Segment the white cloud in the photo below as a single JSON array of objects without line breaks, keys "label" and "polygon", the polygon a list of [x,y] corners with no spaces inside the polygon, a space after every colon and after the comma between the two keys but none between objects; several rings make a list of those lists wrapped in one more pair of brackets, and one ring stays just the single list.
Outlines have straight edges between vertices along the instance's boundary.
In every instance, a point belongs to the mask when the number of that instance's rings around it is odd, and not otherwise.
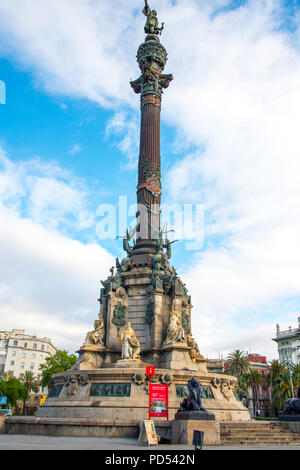
[{"label": "white cloud", "polygon": [[82,148],[80,144],[75,143],[72,147],[68,152],[71,156],[73,156],[81,152]]},{"label": "white cloud", "polygon": [[3,149],[0,148],[0,197],[3,203],[10,208],[14,208],[34,221],[52,228],[61,228],[79,231],[91,227],[94,222],[94,214],[88,203],[90,192],[80,178],[77,178],[69,172],[60,168],[54,163],[45,163],[37,159],[15,163],[8,158]]},{"label": "white cloud", "polygon": [[112,118],[108,122],[106,128],[106,139],[113,137],[117,139],[117,143],[116,144],[120,151],[127,156],[127,163],[126,168],[131,169],[137,168],[138,157],[139,151],[139,141],[137,137],[139,134],[139,122],[135,116],[130,116],[125,112],[121,111],[115,113]]},{"label": "white cloud", "polygon": [[[153,7],[159,9],[159,19],[167,24],[161,41],[167,47],[169,58],[166,71],[173,73],[175,79],[163,97],[162,117],[177,129],[181,150],[191,145],[193,149],[185,158],[176,162],[166,176],[166,197],[172,201],[204,203],[206,208],[206,250],[194,259],[183,277],[193,295],[195,332],[207,355],[232,347],[257,347],[258,352],[275,352],[271,339],[276,322],[285,323],[295,311],[299,302],[299,214],[300,208],[299,171],[300,68],[299,15],[294,17],[294,32],[281,28],[281,19],[287,20],[281,1],[251,0],[235,10],[214,11],[230,4],[225,0],[206,2],[193,0],[153,1]],[[87,98],[119,110],[107,127],[121,136],[120,148],[126,153],[131,150],[135,129],[134,124],[129,125],[122,108],[130,106],[138,110],[138,101],[129,86],[129,79],[138,77],[139,72],[135,59],[136,49],[143,36],[143,17],[136,11],[141,9],[140,1],[96,2],[89,0],[72,1],[0,0],[1,50],[12,55],[33,72],[39,84],[52,93]],[[49,194],[37,184],[32,195],[32,217],[39,221]],[[9,166],[2,182],[7,188],[3,196],[11,205],[18,206],[27,189],[22,185],[13,195],[4,178],[19,178]],[[72,201],[84,199],[83,194],[69,192],[48,176],[49,189],[53,185],[66,196],[66,211],[72,211]],[[50,220],[60,220],[60,214],[50,212]],[[82,211],[83,225],[88,226],[89,217]]]},{"label": "white cloud", "polygon": [[[10,329],[14,326],[38,335],[50,337],[56,347],[74,350],[79,347],[87,331],[91,328],[99,310],[97,302],[100,286],[100,279],[106,279],[108,270],[114,260],[108,252],[96,244],[84,244],[70,238],[49,227],[43,220],[35,221],[35,217],[29,218],[22,217],[15,204],[11,209],[0,202],[0,221],[1,225],[0,238],[0,307],[1,329]],[[59,183],[51,178],[52,190],[61,196]],[[48,199],[48,194],[34,194],[41,205]],[[61,213],[69,210],[62,202]],[[48,187],[49,182],[41,181]]]}]

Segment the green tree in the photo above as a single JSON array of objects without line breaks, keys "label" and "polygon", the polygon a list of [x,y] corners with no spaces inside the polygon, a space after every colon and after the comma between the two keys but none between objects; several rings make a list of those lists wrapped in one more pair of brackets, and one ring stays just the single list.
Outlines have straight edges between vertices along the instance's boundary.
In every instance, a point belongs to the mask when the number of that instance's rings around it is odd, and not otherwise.
[{"label": "green tree", "polygon": [[46,358],[45,363],[40,365],[41,374],[41,378],[40,383],[43,388],[49,388],[50,382],[53,375],[54,374],[67,371],[71,369],[75,365],[77,358],[75,354],[71,354],[69,355],[67,351],[63,350],[64,351],[57,351],[55,355]]},{"label": "green tree", "polygon": [[7,397],[7,404],[13,409],[16,405],[18,400],[26,400],[28,395],[27,389],[21,384],[20,380],[12,376],[10,376],[3,380],[0,381],[0,390],[2,393],[2,395]]},{"label": "green tree", "polygon": [[238,391],[241,392],[246,393],[248,395],[249,386],[248,385],[247,376],[244,374],[240,374],[242,375],[238,376]]},{"label": "green tree", "polygon": [[1,371],[0,376],[0,381],[5,381],[10,380],[8,379],[14,375],[13,371]]},{"label": "green tree", "polygon": [[281,375],[286,368],[286,366],[285,362],[281,363],[281,362],[277,360],[274,360],[270,362],[268,368],[268,373],[267,380],[269,385],[273,385],[272,384],[277,377]]},{"label": "green tree", "polygon": [[258,387],[263,385],[263,378],[259,371],[254,369],[250,369],[247,375],[247,381],[248,385],[252,388],[252,392],[254,409],[254,416],[256,415],[256,411],[257,409],[259,397],[258,396]]},{"label": "green tree", "polygon": [[292,397],[290,378],[289,372],[287,369],[283,369],[281,373],[274,378],[272,385],[272,400],[274,408],[277,412],[282,410],[284,403],[287,399]]},{"label": "green tree", "polygon": [[30,371],[26,371],[22,374],[21,374],[19,379],[24,388],[27,390],[27,396],[24,395],[23,404],[23,410],[25,413],[25,404],[28,396],[30,392],[38,393],[40,388],[40,382],[35,378],[33,373]]},{"label": "green tree", "polygon": [[300,385],[300,364],[292,364],[291,368],[292,372],[292,376],[295,392],[297,389]]},{"label": "green tree", "polygon": [[229,373],[237,377],[248,372],[250,367],[247,354],[243,351],[237,350],[235,350],[229,354],[226,359],[227,362],[229,362]]}]

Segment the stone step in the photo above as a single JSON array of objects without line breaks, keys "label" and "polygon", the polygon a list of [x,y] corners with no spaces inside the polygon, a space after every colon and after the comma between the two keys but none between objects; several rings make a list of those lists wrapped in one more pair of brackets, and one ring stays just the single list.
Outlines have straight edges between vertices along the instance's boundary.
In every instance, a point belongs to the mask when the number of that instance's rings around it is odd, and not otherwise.
[{"label": "stone step", "polygon": [[234,428],[227,428],[225,429],[221,429],[221,432],[226,433],[231,432],[235,433],[239,432],[254,433],[252,432],[258,433],[262,433],[260,432],[267,433],[287,433],[291,432],[291,431],[283,429],[283,428],[274,429],[268,428],[270,429],[264,429],[259,428],[254,430]]},{"label": "stone step", "polygon": [[268,436],[264,435],[262,436],[254,435],[250,435],[246,436],[245,435],[241,436],[224,436],[225,439],[234,440],[244,439],[251,440],[261,440],[259,439],[266,440],[296,440],[300,441],[300,437],[287,435],[289,436],[284,435],[280,436],[274,436],[270,435]]},{"label": "stone step", "polygon": [[272,446],[289,445],[300,446],[300,442],[280,441],[261,442],[258,441],[252,442],[240,440],[241,441],[232,441],[222,440],[222,445],[227,446],[238,446],[242,445],[249,446]]},{"label": "stone step", "polygon": [[280,423],[268,422],[225,422],[220,423],[221,439],[223,445],[254,445],[258,446],[273,445],[300,445],[300,435],[285,429]]},{"label": "stone step", "polygon": [[227,440],[241,440],[239,439],[248,440],[275,440],[273,441],[282,440],[288,440],[299,441],[300,443],[300,437],[288,436],[282,435],[284,436],[255,436],[249,436],[244,436],[240,435],[242,436],[220,436]]},{"label": "stone step", "polygon": [[232,439],[240,439],[238,438],[249,439],[255,438],[258,439],[282,439],[282,438],[292,439],[296,438],[294,436],[289,434],[287,435],[283,433],[282,434],[274,435],[265,433],[263,434],[255,434],[254,438],[252,434],[247,434],[239,433],[241,434],[235,433],[237,434],[221,434],[221,437],[225,439],[229,438]]}]

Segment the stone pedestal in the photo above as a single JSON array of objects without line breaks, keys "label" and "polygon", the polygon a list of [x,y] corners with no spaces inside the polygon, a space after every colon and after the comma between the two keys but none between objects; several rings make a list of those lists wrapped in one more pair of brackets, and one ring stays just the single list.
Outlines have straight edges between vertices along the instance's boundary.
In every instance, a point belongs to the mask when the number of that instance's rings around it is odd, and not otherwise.
[{"label": "stone pedestal", "polygon": [[177,343],[173,344],[166,344],[161,348],[160,357],[160,363],[162,368],[171,369],[177,369],[181,370],[184,369],[193,370],[197,371],[198,369],[195,363],[191,360],[189,352],[190,350],[186,343]]},{"label": "stone pedestal", "polygon": [[145,369],[145,363],[138,359],[120,359],[122,360],[118,360],[114,365],[113,363],[113,367],[120,368],[141,368]]},{"label": "stone pedestal", "polygon": [[171,444],[189,445],[189,446],[193,445],[193,434],[195,430],[204,432],[204,440],[203,444],[207,446],[212,446],[221,445],[220,425],[219,422],[208,420],[186,419],[176,419],[172,421],[172,437]]},{"label": "stone pedestal", "polygon": [[175,418],[177,420],[187,420],[208,421],[215,421],[215,417],[214,413],[205,410],[193,411],[181,411],[181,410],[176,413]]},{"label": "stone pedestal", "polygon": [[6,417],[4,416],[0,416],[0,434],[4,434],[5,432],[5,425]]},{"label": "stone pedestal", "polygon": [[300,414],[290,414],[282,412],[281,411],[278,415],[278,417],[279,421],[283,421],[298,422],[300,423]]}]

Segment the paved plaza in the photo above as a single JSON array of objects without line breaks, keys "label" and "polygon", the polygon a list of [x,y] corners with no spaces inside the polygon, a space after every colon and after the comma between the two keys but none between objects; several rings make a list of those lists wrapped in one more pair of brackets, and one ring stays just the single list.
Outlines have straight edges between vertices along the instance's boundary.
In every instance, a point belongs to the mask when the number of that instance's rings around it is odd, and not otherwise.
[{"label": "paved plaza", "polygon": [[[89,437],[85,438],[77,437],[57,437],[47,436],[25,435],[9,435],[5,434],[0,436],[0,451],[5,450],[105,450],[109,451],[114,450],[149,450],[149,447],[139,444],[136,439],[124,438],[95,438]],[[285,446],[212,446],[202,448],[207,451],[216,450],[250,450],[254,451],[263,450],[300,450],[300,446]],[[194,446],[180,445],[161,445],[151,447],[151,450],[158,451],[156,450],[169,451],[173,450],[183,451],[194,450]]]}]

